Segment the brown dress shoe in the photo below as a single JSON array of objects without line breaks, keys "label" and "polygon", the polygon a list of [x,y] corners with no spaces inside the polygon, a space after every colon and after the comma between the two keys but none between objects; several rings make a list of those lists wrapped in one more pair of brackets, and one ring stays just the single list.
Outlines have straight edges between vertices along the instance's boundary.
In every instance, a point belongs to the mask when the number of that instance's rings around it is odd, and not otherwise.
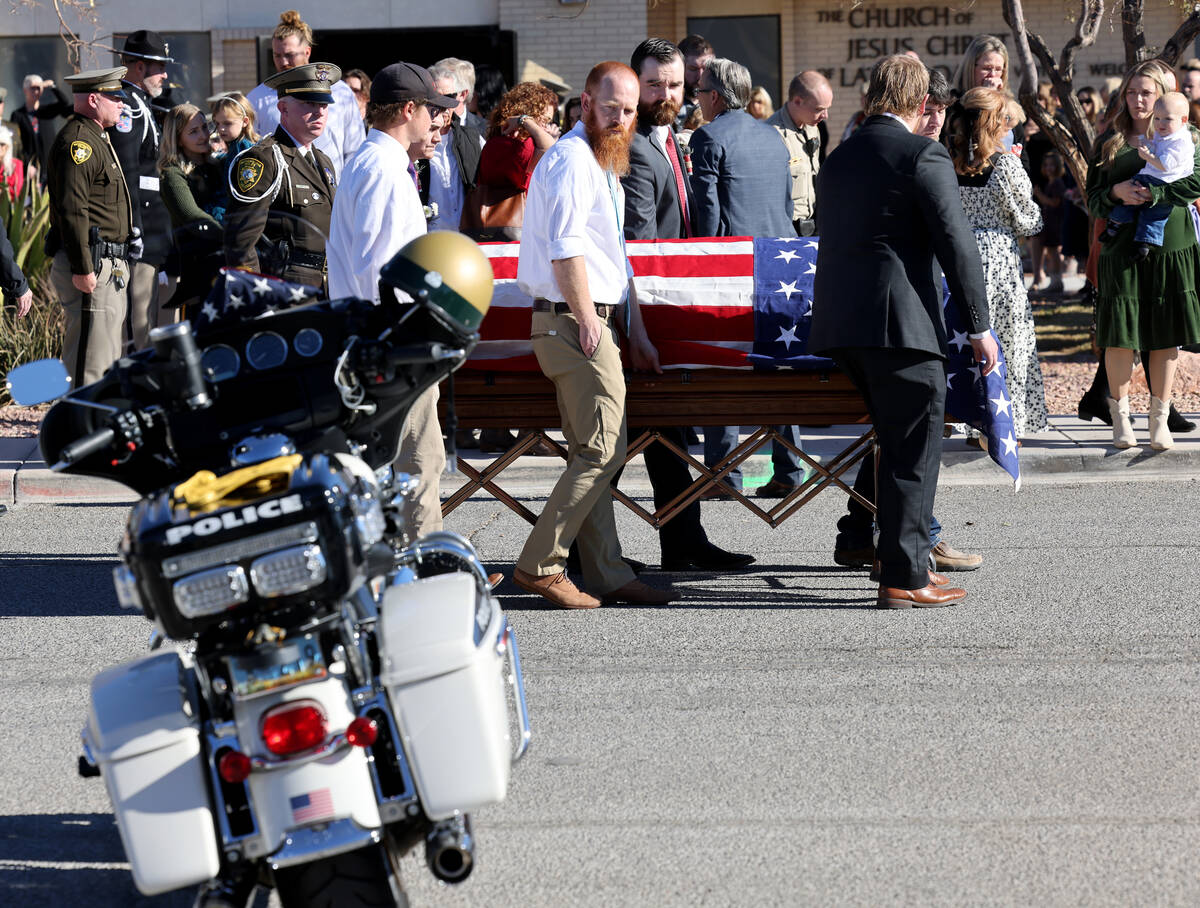
[{"label": "brown dress shoe", "polygon": [[490,589],[494,590],[504,581],[504,574],[499,572],[495,572],[488,574],[487,579]]},{"label": "brown dress shoe", "polygon": [[960,552],[949,545],[944,539],[931,549],[936,572],[961,572],[978,570],[983,560],[982,555]]},{"label": "brown dress shoe", "polygon": [[635,579],[617,589],[602,595],[601,599],[604,604],[626,603],[644,605],[665,605],[677,599],[675,592],[672,588],[661,590]]},{"label": "brown dress shoe", "polygon": [[950,583],[950,579],[944,575],[930,570],[928,573],[930,585],[938,587],[947,587]]},{"label": "brown dress shoe", "polygon": [[541,596],[562,609],[590,609],[600,606],[601,601],[578,589],[568,577],[566,572],[538,577],[514,568],[513,581],[519,588]]},{"label": "brown dress shoe", "polygon": [[884,609],[896,609],[942,607],[954,605],[964,600],[968,594],[963,589],[946,586],[937,586],[932,583],[923,588],[914,590],[881,586],[879,588],[876,608]]}]

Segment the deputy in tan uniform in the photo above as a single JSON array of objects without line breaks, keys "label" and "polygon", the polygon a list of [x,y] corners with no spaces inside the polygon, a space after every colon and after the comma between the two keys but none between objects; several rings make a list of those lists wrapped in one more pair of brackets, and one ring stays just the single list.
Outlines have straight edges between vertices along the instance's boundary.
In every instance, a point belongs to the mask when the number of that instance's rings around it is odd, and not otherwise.
[{"label": "deputy in tan uniform", "polygon": [[795,76],[789,85],[787,103],[766,121],[779,132],[789,153],[789,165],[793,183],[793,226],[799,236],[810,236],[815,233],[816,177],[820,167],[819,161],[820,141],[819,124],[827,118],[832,101],[832,89],[828,80],[818,71],[805,71]]},{"label": "deputy in tan uniform", "polygon": [[76,387],[93,382],[120,356],[126,297],[124,289],[129,278],[128,254],[133,224],[130,195],[114,151],[105,130],[118,122],[126,97],[121,80],[127,70],[123,67],[79,73],[65,79],[74,91],[74,112],[59,132],[49,152],[47,166],[51,228],[46,250],[53,255],[51,281],[66,316],[63,358]]},{"label": "deputy in tan uniform", "polygon": [[314,63],[277,73],[264,82],[279,94],[280,125],[275,132],[235,158],[229,171],[230,202],[225,222],[225,256],[227,265],[268,274],[327,290],[325,245],[329,232],[335,186],[334,169],[328,157],[313,144],[326,127],[328,105],[333,104],[332,85],[342,77],[339,67],[326,63]]}]

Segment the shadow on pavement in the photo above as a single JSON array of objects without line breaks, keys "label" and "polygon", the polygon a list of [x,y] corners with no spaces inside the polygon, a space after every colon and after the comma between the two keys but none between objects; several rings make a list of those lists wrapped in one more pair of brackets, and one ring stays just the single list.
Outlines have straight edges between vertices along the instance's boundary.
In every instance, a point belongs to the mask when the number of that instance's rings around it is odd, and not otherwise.
[{"label": "shadow on pavement", "polygon": [[119,607],[112,582],[112,569],[120,562],[115,554],[100,556],[92,554],[0,554],[0,576],[3,580],[3,591],[0,595],[0,616],[7,617],[107,617],[132,613]]}]

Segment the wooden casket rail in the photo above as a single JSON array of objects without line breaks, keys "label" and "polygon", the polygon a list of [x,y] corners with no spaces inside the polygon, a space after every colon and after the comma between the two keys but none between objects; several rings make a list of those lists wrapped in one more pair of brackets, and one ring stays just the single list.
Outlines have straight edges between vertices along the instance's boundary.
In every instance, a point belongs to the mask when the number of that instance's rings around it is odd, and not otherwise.
[{"label": "wooden casket rail", "polygon": [[[657,529],[699,497],[707,487],[751,456],[764,442],[779,438],[805,462],[810,472],[804,483],[766,510],[741,493],[732,493],[737,501],[775,528],[824,489],[833,484],[873,511],[873,504],[858,496],[841,477],[867,454],[874,439],[870,427],[825,465],[784,441],[770,427],[776,425],[837,425],[870,423],[864,400],[845,375],[839,372],[698,370],[670,370],[661,375],[628,374],[626,404],[630,438],[626,463],[659,438],[654,427],[721,425],[760,426],[725,459],[711,469],[685,451],[663,441],[701,475],[677,497],[652,513],[615,488],[612,495]],[[567,451],[545,436],[545,430],[561,426],[553,384],[541,374],[461,370],[452,377],[457,428],[514,428],[520,437],[517,445],[480,472],[460,456],[457,466],[469,480],[442,504],[445,516],[482,488],[532,524],[538,517],[496,482],[503,470],[543,439],[555,446],[564,458]],[[443,385],[439,412],[445,426],[450,382]]]}]

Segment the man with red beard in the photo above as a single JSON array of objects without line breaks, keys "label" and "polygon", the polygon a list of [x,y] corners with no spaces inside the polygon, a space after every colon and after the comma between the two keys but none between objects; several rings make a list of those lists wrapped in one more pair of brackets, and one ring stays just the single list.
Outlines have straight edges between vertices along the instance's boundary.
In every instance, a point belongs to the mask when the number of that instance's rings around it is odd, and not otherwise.
[{"label": "man with red beard", "polygon": [[[669,41],[651,37],[635,48],[630,65],[637,72],[640,86],[637,127],[630,150],[630,173],[621,181],[625,192],[625,238],[630,239],[685,239],[693,234],[690,216],[692,200],[684,161],[673,125],[684,96],[684,60],[681,50]],[[725,551],[710,542],[701,524],[701,506],[697,500],[660,528],[661,568],[667,571],[726,571],[742,568],[754,562],[753,556]],[[663,444],[653,443],[643,453],[657,508],[664,507],[691,483],[691,475],[685,463]],[[686,427],[659,427],[656,432],[683,450],[688,446]]]},{"label": "man with red beard", "polygon": [[[638,78],[628,66],[611,60],[593,67],[582,94],[583,119],[540,158],[529,184],[518,264],[518,284],[533,300],[531,335],[533,350],[544,373],[554,382],[568,448],[568,461],[518,559],[514,573],[515,584],[563,608],[593,608],[605,603],[665,604],[674,598],[673,591],[657,590],[637,580],[622,556],[608,486],[624,460],[626,448],[625,385],[613,322],[627,334],[634,367],[660,372],[657,352],[645,333],[622,235],[623,193],[618,179],[626,174],[639,96]],[[568,549],[577,540],[584,582],[598,597],[579,590],[565,574]]]}]

